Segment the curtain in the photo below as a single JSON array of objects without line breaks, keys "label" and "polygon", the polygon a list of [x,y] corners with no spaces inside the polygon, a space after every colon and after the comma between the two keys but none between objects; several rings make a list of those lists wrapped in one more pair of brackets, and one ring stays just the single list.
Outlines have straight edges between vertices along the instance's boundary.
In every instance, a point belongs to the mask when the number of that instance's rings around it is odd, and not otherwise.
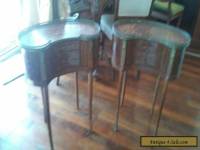
[{"label": "curtain", "polygon": [[19,32],[21,25],[21,9],[20,0],[0,0],[1,1],[0,10],[0,21],[1,19],[0,28],[0,56],[1,56],[10,50],[16,47],[17,36]]},{"label": "curtain", "polygon": [[33,25],[34,24],[40,23],[47,22],[52,20],[52,0],[20,0],[21,12],[21,26],[22,28]]},{"label": "curtain", "polygon": [[52,21],[53,17],[53,3],[57,3],[56,7],[58,8],[54,11],[58,11],[59,17],[60,19],[64,19],[68,17],[70,13],[69,0],[5,0],[1,2],[0,9],[0,17],[1,21],[0,28],[0,41],[1,39],[0,48],[0,55],[3,50],[4,50],[8,51],[14,47],[16,47],[18,34],[21,30],[27,27],[38,23],[42,23],[50,21]]},{"label": "curtain", "polygon": [[[40,23],[51,21],[53,18],[53,0],[20,0],[21,2],[21,6],[22,22],[22,26],[25,27],[35,24]],[[69,0],[55,0],[57,3],[58,9],[59,19],[66,19],[69,15],[70,13]],[[55,9],[54,11],[56,11]]]},{"label": "curtain", "polygon": [[69,4],[69,0],[57,0],[58,4],[59,17],[62,21],[62,19],[66,19],[70,14],[70,10],[71,12]]}]

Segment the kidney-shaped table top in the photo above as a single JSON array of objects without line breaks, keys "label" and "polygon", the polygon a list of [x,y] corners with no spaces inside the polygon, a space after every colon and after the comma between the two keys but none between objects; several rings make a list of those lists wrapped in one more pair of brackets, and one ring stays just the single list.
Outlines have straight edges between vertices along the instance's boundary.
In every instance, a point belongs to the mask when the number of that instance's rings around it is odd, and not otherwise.
[{"label": "kidney-shaped table top", "polygon": [[26,29],[19,34],[19,41],[21,46],[24,47],[31,47],[33,48],[45,46],[45,45],[50,44],[56,41],[67,39],[73,39],[90,40],[95,39],[99,36],[100,30],[100,28],[98,24],[91,20],[83,19],[77,19],[79,20],[71,21],[72,20],[59,21],[48,23],[35,25]]}]

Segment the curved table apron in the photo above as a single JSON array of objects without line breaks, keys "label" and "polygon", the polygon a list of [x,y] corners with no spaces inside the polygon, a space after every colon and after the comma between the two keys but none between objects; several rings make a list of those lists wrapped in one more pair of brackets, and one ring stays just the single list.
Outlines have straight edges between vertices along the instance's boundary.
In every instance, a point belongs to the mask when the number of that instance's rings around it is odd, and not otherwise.
[{"label": "curved table apron", "polygon": [[[186,49],[190,44],[191,40],[191,39],[190,35],[182,30],[169,25],[153,21],[151,21],[143,19],[130,19],[128,20],[124,19],[118,21],[114,24],[113,29],[114,35],[116,40],[120,40],[124,42],[127,42],[131,40],[141,40],[154,43],[157,43],[168,48],[172,50],[176,53],[175,55],[176,59],[173,66],[172,72],[172,76],[174,76],[174,78],[178,78],[180,75],[183,62]],[[114,59],[113,61],[113,65],[117,68],[122,68],[123,66],[123,60],[117,63]],[[137,59],[142,59],[140,58],[134,58]]]},{"label": "curved table apron", "polygon": [[[53,78],[66,73],[73,72],[78,69],[89,69],[93,68],[96,63],[96,58],[94,58],[97,54],[99,33],[100,31],[98,24],[93,21],[88,20],[84,19],[73,21],[61,21],[44,24],[35,25],[27,29],[20,33],[19,37],[19,41],[21,46],[24,50],[25,56],[25,60],[27,73],[30,79],[37,85],[41,86],[50,82]],[[52,66],[55,70],[49,74],[45,70],[46,66],[49,62],[54,60],[48,60],[44,57],[58,61],[54,66]],[[64,40],[69,40],[68,44],[60,46],[55,50],[50,50],[47,48],[55,43]],[[70,51],[65,50],[65,46],[74,49]],[[71,67],[70,66],[66,63],[70,63]],[[69,58],[70,55],[74,56]],[[46,76],[51,76],[49,78]]]}]

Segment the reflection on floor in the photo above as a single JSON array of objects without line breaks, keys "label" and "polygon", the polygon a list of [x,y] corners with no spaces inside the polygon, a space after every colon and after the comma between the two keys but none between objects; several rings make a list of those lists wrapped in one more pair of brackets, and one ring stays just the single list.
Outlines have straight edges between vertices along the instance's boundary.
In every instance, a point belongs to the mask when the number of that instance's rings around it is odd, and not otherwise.
[{"label": "reflection on floor", "polygon": [[[76,110],[74,83],[74,73],[61,77],[61,86],[57,87],[54,80],[50,85],[50,95],[53,135],[56,150],[90,149],[100,150],[105,149],[131,149],[136,150],[145,148],[140,148],[139,139],[141,135],[146,135],[148,124],[148,120],[152,103],[151,99],[153,90],[154,78],[153,76],[143,73],[139,81],[133,79],[133,72],[129,72],[128,85],[126,95],[125,106],[121,109],[120,126],[120,133],[113,132],[112,129],[115,119],[116,97],[116,83],[109,82],[105,84],[98,81],[94,83],[94,128],[95,134],[88,136],[85,135],[88,127],[88,112],[87,83],[82,77],[80,81],[80,111]],[[40,89],[32,85],[24,76],[11,83],[5,86],[0,86],[0,150],[48,150],[49,146],[47,129],[43,120],[43,113]],[[200,60],[195,60],[187,59],[184,66],[182,75],[180,79],[170,84],[166,103],[161,122],[161,127],[159,131],[159,135],[195,135],[200,136]],[[197,148],[186,148],[192,150]],[[172,149],[179,149],[177,148],[169,148]]]},{"label": "reflection on floor", "polygon": [[25,69],[24,68],[23,56],[18,52],[18,53],[13,56],[12,55],[10,60],[9,58],[3,61],[0,61],[0,68],[1,72],[0,77],[0,84],[6,84],[15,79],[23,74]]}]

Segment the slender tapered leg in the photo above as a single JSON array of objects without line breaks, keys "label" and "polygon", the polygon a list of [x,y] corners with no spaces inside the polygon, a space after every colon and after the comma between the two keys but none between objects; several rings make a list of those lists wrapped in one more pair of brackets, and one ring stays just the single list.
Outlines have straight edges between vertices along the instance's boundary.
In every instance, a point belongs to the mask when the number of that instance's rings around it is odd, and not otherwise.
[{"label": "slender tapered leg", "polygon": [[182,21],[183,15],[181,15],[178,19],[176,26],[179,27],[180,27]]},{"label": "slender tapered leg", "polygon": [[101,34],[101,38],[100,42],[101,48],[100,56],[100,60],[103,60],[104,59],[104,55],[105,43],[105,36],[103,32]]},{"label": "slender tapered leg", "polygon": [[60,84],[60,77],[57,77],[56,83],[58,87]]},{"label": "slender tapered leg", "polygon": [[157,78],[156,81],[154,91],[153,99],[153,103],[151,111],[151,119],[153,115],[155,110],[155,106],[158,94],[159,87],[161,79],[161,73],[160,73]]},{"label": "slender tapered leg", "polygon": [[76,104],[78,111],[79,109],[79,92],[78,79],[78,72],[75,72],[75,78],[76,82],[75,80],[76,84],[75,82],[76,92]]},{"label": "slender tapered leg", "polygon": [[47,123],[49,138],[51,149],[52,150],[54,150],[53,139],[52,134],[51,123],[50,108],[49,101],[48,88],[49,87],[45,86],[43,87],[42,88],[42,93],[44,105],[45,116]]},{"label": "slender tapered leg", "polygon": [[160,65],[159,74],[156,80],[155,85],[153,97],[153,102],[151,112],[150,121],[152,121],[152,117],[153,117],[155,111],[155,107],[157,100],[159,90],[161,79],[164,62],[165,52],[163,49],[163,52],[161,54],[161,64]]},{"label": "slender tapered leg", "polygon": [[112,66],[112,62],[111,58],[108,58],[108,62],[110,66],[111,76],[111,80],[114,81],[115,81],[115,78],[116,74],[115,70]]},{"label": "slender tapered leg", "polygon": [[168,86],[168,82],[172,71],[174,60],[176,52],[176,49],[171,49],[170,54],[169,61],[167,67],[167,72],[164,80],[163,87],[161,92],[161,96],[160,101],[161,101],[161,105],[158,112],[158,118],[156,122],[156,126],[154,136],[157,136],[158,135],[158,131],[161,118],[163,107],[164,109],[164,105],[166,97],[167,90]]},{"label": "slender tapered leg", "polygon": [[136,80],[139,80],[140,78],[141,72],[138,68],[136,71]]},{"label": "slender tapered leg", "polygon": [[121,101],[122,89],[122,84],[124,76],[124,72],[123,71],[121,72],[120,73],[119,79],[118,90],[117,104],[116,119],[115,126],[114,127],[114,131],[118,131],[119,116],[120,106]]},{"label": "slender tapered leg", "polygon": [[114,68],[111,68],[111,73],[112,79],[111,77],[112,81],[116,81],[115,80],[116,73]]},{"label": "slender tapered leg", "polygon": [[88,89],[89,101],[89,129],[91,133],[93,129],[92,118],[92,107],[93,93],[93,82],[92,71],[90,71],[88,75],[88,87],[89,85]]},{"label": "slender tapered leg", "polygon": [[121,101],[120,99],[121,103],[121,106],[123,106],[124,102],[125,94],[126,90],[127,76],[127,71],[124,71],[123,74],[122,85],[122,89],[121,93],[122,91],[121,95],[121,99],[120,97]]},{"label": "slender tapered leg", "polygon": [[162,93],[161,101],[161,105],[159,109],[157,122],[156,123],[155,133],[154,136],[157,136],[158,132],[158,130],[159,126],[162,113],[162,112],[166,98],[167,89],[168,85],[168,80],[165,80],[164,83]]},{"label": "slender tapered leg", "polygon": [[47,116],[46,111],[47,113],[46,108],[46,102],[45,104],[46,97],[44,96],[46,96],[44,92],[43,87],[41,87],[42,98],[43,106],[43,110],[44,114],[43,112],[44,116],[44,120],[46,124],[47,122]]},{"label": "slender tapered leg", "polygon": [[148,134],[151,134],[151,126],[153,122],[153,119],[155,111],[155,107],[157,100],[159,89],[161,78],[161,74],[160,72],[156,80],[154,91],[153,100],[153,104],[152,105],[150,118],[148,130]]}]

